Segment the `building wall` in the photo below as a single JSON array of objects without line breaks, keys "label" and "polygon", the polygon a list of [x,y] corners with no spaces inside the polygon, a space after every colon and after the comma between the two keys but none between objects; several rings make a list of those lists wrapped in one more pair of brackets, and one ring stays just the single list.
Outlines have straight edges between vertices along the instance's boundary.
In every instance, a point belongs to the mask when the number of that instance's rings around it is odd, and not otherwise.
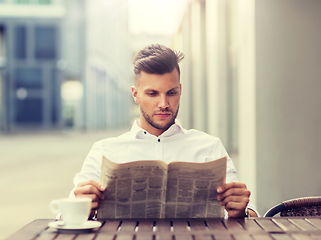
[{"label": "building wall", "polygon": [[320,66],[321,60],[321,33],[319,25],[321,21],[321,2],[317,0],[292,0],[272,1],[256,0],[256,7],[256,87],[257,105],[256,109],[257,123],[257,181],[258,203],[259,209],[263,213],[270,207],[284,200],[299,197],[314,195],[321,195],[321,178],[320,171],[321,163],[318,156],[320,152],[320,139],[321,130],[320,126],[321,114],[320,108],[321,96],[319,92],[321,88],[321,70]]},{"label": "building wall", "polygon": [[75,109],[74,116],[74,127],[80,129],[86,129],[90,130],[101,129],[108,129],[128,126],[130,123],[130,111],[132,102],[130,93],[131,79],[130,69],[132,53],[130,43],[130,36],[128,30],[128,5],[127,0],[117,1],[82,0],[80,1],[70,0],[65,3],[69,14],[66,15],[64,27],[65,31],[66,51],[65,57],[67,63],[65,72],[66,74],[66,80],[75,80],[81,82],[84,90],[82,98],[77,102],[73,102],[67,103]]},{"label": "building wall", "polygon": [[256,127],[256,106],[257,102],[256,97],[256,80],[255,37],[255,0],[244,1],[241,0],[233,2],[229,7],[231,15],[230,16],[230,41],[229,52],[231,56],[232,64],[231,72],[233,79],[237,84],[231,86],[237,88],[230,96],[236,100],[237,110],[233,112],[237,119],[237,131],[232,141],[236,145],[238,150],[236,154],[238,177],[240,181],[246,184],[251,193],[251,201],[259,207],[257,199],[257,161],[256,154],[257,150]]},{"label": "building wall", "polygon": [[99,128],[113,128],[127,126],[130,124],[130,109],[132,103],[130,89],[132,81],[130,73],[131,59],[130,36],[128,30],[128,4],[127,0],[120,1],[86,1],[87,31],[86,37],[87,55],[86,67],[87,71],[86,78],[86,121],[87,127],[92,129]]},{"label": "building wall", "polygon": [[[0,92],[0,120],[1,130],[7,132],[15,130],[21,125],[25,128],[36,127],[40,129],[47,128],[73,127],[77,129],[104,129],[128,126],[130,119],[131,98],[130,89],[130,81],[131,49],[128,30],[128,7],[127,0],[117,1],[98,1],[76,0],[64,1],[56,0],[47,5],[40,5],[35,1],[18,4],[12,1],[5,1],[0,4],[0,25],[1,31],[0,46],[0,73],[1,77]],[[44,47],[54,53],[54,57],[36,57],[38,48],[42,51]],[[25,84],[21,90],[19,86],[19,81]],[[80,90],[76,93],[74,86],[78,86]],[[28,97],[18,95],[22,91]],[[5,43],[5,53],[3,49],[3,43]],[[1,66],[5,57],[5,65]],[[38,86],[25,87],[33,84]],[[17,55],[20,51],[23,56]],[[64,83],[75,83],[74,85]]]},{"label": "building wall", "polygon": [[56,64],[60,57],[61,18],[30,18],[23,16],[12,15],[11,17],[4,17],[0,18],[0,24],[3,30],[2,32],[5,52],[3,56],[2,77],[2,106],[1,131],[6,132],[15,131],[20,129],[37,128],[55,128],[60,127],[61,120],[60,113],[60,89],[61,73]]},{"label": "building wall", "polygon": [[[267,1],[263,0],[213,1],[192,1],[182,20],[180,30],[176,37],[176,45],[187,55],[181,66],[182,70],[183,96],[182,96],[180,117],[185,127],[203,130],[220,138],[236,164],[239,180],[246,183],[252,193],[251,198],[262,215],[271,207],[287,199],[321,194],[318,152],[320,145],[318,140],[321,131],[319,126],[321,115],[318,105],[321,101],[320,89],[321,33],[319,29],[321,2],[316,0],[297,0]],[[196,31],[192,23],[196,24],[202,21],[201,15],[205,15],[206,32]],[[200,75],[202,53],[205,55],[206,74],[204,83]],[[206,38],[205,53],[201,50],[200,39]],[[206,91],[201,93],[199,85],[206,86]],[[202,117],[198,115],[206,116],[208,121],[199,121]],[[200,6],[205,3],[205,12]],[[196,33],[202,35],[195,37]]]},{"label": "building wall", "polygon": [[182,92],[181,97],[180,110],[178,115],[178,119],[182,125],[186,128],[191,128],[193,125],[193,117],[192,104],[193,100],[192,87],[192,72],[191,41],[191,31],[190,33],[191,20],[190,13],[191,15],[191,10],[190,6],[188,6],[182,20],[178,33],[175,35],[173,43],[173,48],[177,51],[183,52],[185,56],[180,65],[180,73],[181,71],[180,79],[182,86]]},{"label": "building wall", "polygon": [[60,1],[48,1],[46,5],[36,1],[1,1],[0,6],[0,29],[1,34],[0,53],[0,68],[2,95],[0,101],[1,108],[0,127],[1,131],[7,133],[29,129],[39,129],[58,128],[62,127],[61,114],[60,87],[62,76],[62,72],[57,63],[61,58],[61,48],[62,42],[61,23],[65,13],[65,9]]},{"label": "building wall", "polygon": [[183,89],[180,115],[179,116],[184,126],[188,128],[193,128],[204,131],[216,136],[220,137],[225,146],[232,152],[237,152],[237,143],[234,142],[237,137],[237,127],[235,127],[237,118],[237,102],[235,98],[237,90],[232,70],[232,60],[230,54],[231,40],[228,19],[230,15],[227,2],[223,0],[215,1],[207,0],[209,1],[191,1],[187,7],[178,32],[175,38],[174,48],[180,50],[185,54],[185,58],[181,64],[182,71],[181,80],[183,85]]}]

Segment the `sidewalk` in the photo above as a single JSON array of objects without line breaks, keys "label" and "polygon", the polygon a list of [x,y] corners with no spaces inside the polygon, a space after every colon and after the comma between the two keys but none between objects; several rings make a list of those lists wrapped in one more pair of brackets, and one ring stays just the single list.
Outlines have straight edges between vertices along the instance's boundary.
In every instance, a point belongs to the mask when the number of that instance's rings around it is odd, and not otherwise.
[{"label": "sidewalk", "polygon": [[129,128],[109,131],[98,132],[91,132],[59,131],[27,133],[8,135],[0,135],[0,174],[1,178],[0,185],[1,199],[0,210],[1,214],[0,227],[0,240],[5,239],[28,223],[35,219],[44,218],[54,218],[55,216],[49,212],[48,207],[49,202],[54,199],[68,196],[70,191],[73,187],[73,178],[76,173],[80,171],[82,164],[92,145],[96,141],[108,137],[117,136],[131,128]]}]

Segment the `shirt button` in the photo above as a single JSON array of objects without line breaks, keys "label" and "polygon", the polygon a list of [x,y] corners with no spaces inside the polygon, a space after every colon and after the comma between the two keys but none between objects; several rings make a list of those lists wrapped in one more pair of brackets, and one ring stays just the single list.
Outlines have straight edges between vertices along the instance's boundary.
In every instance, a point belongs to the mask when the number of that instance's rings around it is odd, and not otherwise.
[{"label": "shirt button", "polygon": [[158,142],[160,142],[160,139],[158,139]]},{"label": "shirt button", "polygon": [[145,132],[144,130],[144,134],[147,134],[146,130]]}]

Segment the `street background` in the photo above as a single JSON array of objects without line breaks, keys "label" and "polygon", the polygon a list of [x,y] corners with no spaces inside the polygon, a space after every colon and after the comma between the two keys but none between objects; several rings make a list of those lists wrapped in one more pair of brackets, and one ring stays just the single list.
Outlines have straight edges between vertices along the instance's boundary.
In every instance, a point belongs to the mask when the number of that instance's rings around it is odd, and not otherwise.
[{"label": "street background", "polygon": [[[134,79],[132,59],[141,48],[153,43],[160,43],[185,54],[184,60],[180,63],[182,90],[178,120],[185,129],[196,129],[220,138],[227,151],[235,163],[239,180],[245,183],[251,191],[251,198],[261,216],[273,206],[288,199],[321,195],[321,162],[318,158],[320,150],[321,54],[321,1],[311,0],[215,0],[0,0],[0,135],[1,213],[0,236],[16,230],[34,219],[53,217],[46,207],[51,199],[68,196],[74,174],[79,171],[82,163],[93,142],[108,135],[106,131],[113,129],[127,128],[139,114],[139,110],[132,98],[130,90]],[[82,133],[83,128],[89,132]]]},{"label": "street background", "polygon": [[45,219],[56,218],[48,209],[49,202],[53,199],[67,197],[73,187],[73,178],[76,173],[80,171],[84,160],[90,149],[95,141],[108,137],[117,136],[130,128],[107,131],[84,132],[66,131],[29,132],[7,135],[0,135],[0,159],[4,159],[7,161],[0,161],[0,174],[1,178],[0,185],[1,198],[0,211],[1,215],[0,226],[0,239],[5,239],[33,220],[41,218]]}]

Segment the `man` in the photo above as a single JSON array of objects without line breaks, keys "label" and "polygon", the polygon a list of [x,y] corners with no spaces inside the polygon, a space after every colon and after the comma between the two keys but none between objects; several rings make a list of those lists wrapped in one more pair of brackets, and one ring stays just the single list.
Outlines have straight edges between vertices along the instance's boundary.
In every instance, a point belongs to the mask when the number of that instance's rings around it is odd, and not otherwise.
[{"label": "man", "polygon": [[[92,198],[92,214],[99,208],[99,204],[104,198],[103,191],[106,189],[99,184],[101,162],[103,156],[114,162],[119,163],[141,160],[162,160],[166,162],[178,161],[203,162],[220,158],[228,155],[219,139],[197,130],[185,130],[176,120],[178,112],[182,87],[180,81],[180,69],[178,64],[184,57],[182,53],[176,53],[167,47],[158,44],[148,46],[141,50],[134,59],[135,85],[131,88],[133,99],[140,107],[140,121],[135,121],[130,131],[116,138],[104,139],[94,144],[85,161],[81,171],[76,176],[74,180],[75,187],[71,194],[77,197],[85,195]],[[227,183],[217,189],[217,197],[221,205],[224,205],[229,217],[233,218],[247,216],[257,216],[254,206],[249,203],[250,192],[243,183],[238,182],[233,161],[228,157],[227,166]]]}]

